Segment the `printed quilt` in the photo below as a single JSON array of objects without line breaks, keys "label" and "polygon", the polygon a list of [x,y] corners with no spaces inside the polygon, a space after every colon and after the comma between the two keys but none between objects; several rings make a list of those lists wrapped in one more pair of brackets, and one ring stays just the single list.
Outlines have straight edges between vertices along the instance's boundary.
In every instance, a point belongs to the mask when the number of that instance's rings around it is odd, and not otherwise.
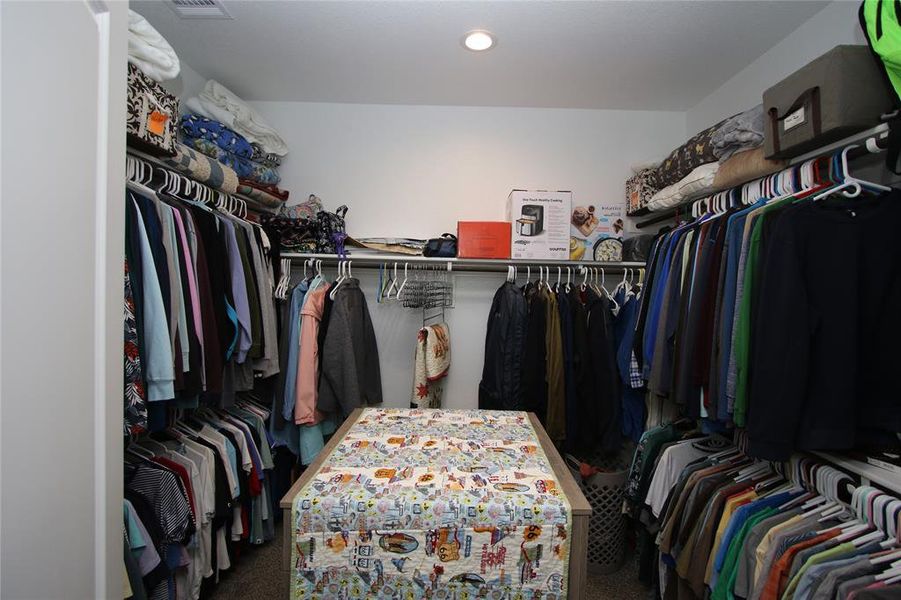
[{"label": "printed quilt", "polygon": [[291,599],[440,599],[557,600],[566,598],[572,512],[526,413],[502,411],[367,408],[293,502]]}]

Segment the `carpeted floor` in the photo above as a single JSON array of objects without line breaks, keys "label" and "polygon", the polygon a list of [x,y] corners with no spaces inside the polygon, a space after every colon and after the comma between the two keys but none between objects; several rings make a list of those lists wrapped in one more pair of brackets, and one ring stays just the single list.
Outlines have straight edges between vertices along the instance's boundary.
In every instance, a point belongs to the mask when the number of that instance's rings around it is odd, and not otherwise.
[{"label": "carpeted floor", "polygon": [[[250,549],[240,562],[238,569],[228,573],[224,573],[210,600],[285,600],[288,596],[288,577],[281,567],[282,548],[281,531],[279,526],[275,541],[261,547]],[[650,597],[648,590],[638,582],[636,562],[630,560],[616,573],[605,575],[589,575],[585,600],[644,600]]]}]

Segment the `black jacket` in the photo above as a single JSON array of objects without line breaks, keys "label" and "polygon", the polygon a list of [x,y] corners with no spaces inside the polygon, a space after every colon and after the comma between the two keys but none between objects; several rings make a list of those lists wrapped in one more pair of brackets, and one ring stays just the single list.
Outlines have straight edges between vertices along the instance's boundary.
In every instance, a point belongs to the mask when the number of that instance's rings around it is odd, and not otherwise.
[{"label": "black jacket", "polygon": [[482,377],[479,387],[479,409],[523,410],[523,400],[521,370],[528,318],[527,302],[521,290],[513,283],[506,282],[496,291],[492,304],[487,325],[484,363]]},{"label": "black jacket", "polygon": [[901,363],[901,254],[901,192],[893,191],[881,199],[843,201],[834,209],[824,201],[806,204],[780,218],[766,248],[760,280],[759,307],[753,312],[760,317],[752,322],[753,336],[747,428],[752,456],[773,460],[786,460],[793,450],[835,450],[896,441],[895,432],[901,431],[901,409],[894,374]]},{"label": "black jacket", "polygon": [[616,364],[616,356],[613,344],[612,316],[609,306],[609,301],[592,292],[587,291],[587,340],[589,356],[586,390],[583,394],[583,405],[579,421],[583,440],[591,436],[605,450],[611,451],[618,448],[622,439],[621,429],[620,384]]},{"label": "black jacket", "polygon": [[528,284],[524,290],[525,295],[528,305],[528,317],[524,351],[522,359],[521,380],[523,409],[534,413],[544,425],[547,411],[548,388],[546,378],[546,311],[545,300],[534,284]]}]

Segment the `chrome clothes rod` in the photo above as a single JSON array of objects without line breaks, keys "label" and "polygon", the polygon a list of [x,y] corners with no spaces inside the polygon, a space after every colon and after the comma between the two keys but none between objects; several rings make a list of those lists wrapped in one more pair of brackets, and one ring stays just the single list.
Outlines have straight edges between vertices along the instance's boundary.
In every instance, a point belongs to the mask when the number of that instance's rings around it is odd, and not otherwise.
[{"label": "chrome clothes rod", "polygon": [[348,254],[345,259],[333,254],[297,253],[282,252],[280,257],[295,260],[317,259],[323,261],[323,264],[332,265],[342,260],[352,261],[354,267],[373,268],[383,264],[433,265],[455,271],[484,272],[505,272],[508,266],[514,266],[521,270],[527,267],[558,267],[562,269],[569,268],[577,272],[579,267],[595,267],[614,272],[629,269],[645,268],[645,262],[560,261],[556,260],[490,259],[443,258],[396,254]]}]

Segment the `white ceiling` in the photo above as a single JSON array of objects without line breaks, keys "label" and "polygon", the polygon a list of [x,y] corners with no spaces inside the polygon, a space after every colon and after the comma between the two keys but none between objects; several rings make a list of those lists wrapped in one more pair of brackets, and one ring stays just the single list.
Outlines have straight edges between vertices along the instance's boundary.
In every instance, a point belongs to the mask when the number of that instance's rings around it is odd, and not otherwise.
[{"label": "white ceiling", "polygon": [[[561,2],[353,1],[348,2],[224,1],[233,20],[180,20],[165,1],[132,1],[132,7],[157,27],[186,62],[203,75],[218,80],[249,100],[667,110],[687,110],[829,3],[809,1],[625,1]],[[477,27],[493,31],[499,43],[486,53],[473,53],[461,47],[462,34]]]}]

